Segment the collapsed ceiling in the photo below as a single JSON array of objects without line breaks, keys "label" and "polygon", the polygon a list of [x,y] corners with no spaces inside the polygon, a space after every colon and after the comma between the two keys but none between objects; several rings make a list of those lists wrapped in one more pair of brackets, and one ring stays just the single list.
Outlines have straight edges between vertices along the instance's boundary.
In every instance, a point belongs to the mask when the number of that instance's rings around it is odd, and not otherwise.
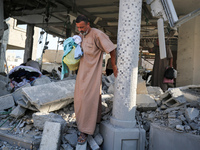
[{"label": "collapsed ceiling", "polygon": [[[76,34],[75,21],[74,23],[75,17],[79,14],[83,14],[87,16],[90,20],[91,26],[98,28],[104,31],[111,39],[115,43],[117,43],[117,35],[119,4],[119,0],[103,0],[99,1],[87,0],[29,0],[4,0],[4,18],[12,17],[18,20],[18,24],[32,24],[38,27],[42,28],[47,32],[53,35],[63,38],[69,37],[72,33]],[[141,33],[141,38],[149,38],[149,39],[157,37],[157,19],[152,17],[151,12],[149,5],[147,5],[145,0],[143,0],[142,10]],[[189,1],[185,0],[173,0],[174,6],[176,10],[178,16],[187,14],[196,9],[200,7],[199,0],[193,0]],[[167,28],[167,22],[165,26]]]}]

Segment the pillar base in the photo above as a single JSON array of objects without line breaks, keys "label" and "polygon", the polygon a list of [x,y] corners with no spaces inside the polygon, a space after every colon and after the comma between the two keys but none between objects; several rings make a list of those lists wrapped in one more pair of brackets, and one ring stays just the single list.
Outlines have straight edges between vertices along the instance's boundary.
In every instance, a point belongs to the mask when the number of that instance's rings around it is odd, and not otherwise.
[{"label": "pillar base", "polygon": [[100,127],[100,132],[104,139],[104,141],[102,147],[103,150],[144,150],[145,148],[145,131],[144,129],[134,128],[123,128],[114,126],[110,123],[105,121],[106,122],[101,122]]}]

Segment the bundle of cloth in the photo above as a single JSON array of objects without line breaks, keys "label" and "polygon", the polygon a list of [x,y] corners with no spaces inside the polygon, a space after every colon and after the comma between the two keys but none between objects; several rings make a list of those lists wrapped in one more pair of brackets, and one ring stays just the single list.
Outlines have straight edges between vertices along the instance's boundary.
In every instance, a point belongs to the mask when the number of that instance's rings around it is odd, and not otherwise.
[{"label": "bundle of cloth", "polygon": [[31,84],[34,80],[42,75],[42,73],[37,69],[30,66],[16,66],[16,67],[12,69],[9,73],[10,84],[12,88],[14,88],[15,91],[16,89],[21,87],[26,84],[29,83]]}]

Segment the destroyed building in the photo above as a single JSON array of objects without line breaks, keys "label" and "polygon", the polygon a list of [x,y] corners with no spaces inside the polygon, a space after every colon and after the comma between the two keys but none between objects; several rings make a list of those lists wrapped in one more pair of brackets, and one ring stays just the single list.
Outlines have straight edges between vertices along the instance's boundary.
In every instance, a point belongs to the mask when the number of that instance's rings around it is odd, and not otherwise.
[{"label": "destroyed building", "polygon": [[[183,149],[199,149],[200,127],[200,93],[199,62],[198,55],[200,32],[199,28],[200,18],[200,3],[196,0],[192,1],[166,0],[121,0],[94,1],[88,0],[78,0],[32,1],[28,0],[16,1],[0,0],[0,45],[1,45],[0,56],[0,149],[6,150],[9,149],[38,149],[42,150],[51,149],[60,149],[64,150],[83,149],[123,150],[134,149],[149,150],[172,149],[176,150]],[[54,51],[48,51],[48,38],[45,42],[44,47],[43,61],[40,64],[41,70],[37,71],[30,67],[26,66],[18,66],[7,72],[6,65],[5,54],[7,49],[15,49],[16,47],[24,49],[24,62],[29,58],[36,59],[36,48],[32,45],[37,45],[39,34],[33,29],[36,27],[42,28],[42,31],[64,39],[78,33],[74,20],[78,14],[85,14],[90,20],[91,26],[99,29],[105,32],[114,43],[118,45],[118,54],[117,59],[119,74],[118,78],[114,78],[113,74],[109,76],[102,75],[102,123],[96,127],[94,135],[89,136],[87,143],[81,146],[76,144],[79,133],[77,128],[73,102],[76,75],[73,71],[62,80],[60,80],[59,70],[51,70],[59,67],[61,63],[62,52]],[[152,69],[155,55],[148,50],[153,47],[157,39],[165,41],[166,36],[169,30],[174,30],[173,35],[168,38],[169,44],[172,50],[173,56],[173,66],[178,73],[173,87],[165,91],[158,87],[151,85],[147,75]],[[21,37],[17,33],[6,40],[9,31],[10,36],[14,31],[14,27],[8,25],[6,21],[9,17],[14,19],[15,24],[27,24],[27,28]],[[19,39],[25,37],[24,43],[16,42],[15,39]],[[162,57],[165,55],[165,50],[161,49]],[[23,77],[16,74],[23,71]],[[163,25],[159,23],[159,19],[163,19]],[[58,41],[60,45],[64,41]],[[166,43],[161,43],[161,47]],[[11,82],[20,80],[21,82]],[[40,36],[45,33],[41,32]],[[123,41],[131,41],[127,43]]]}]

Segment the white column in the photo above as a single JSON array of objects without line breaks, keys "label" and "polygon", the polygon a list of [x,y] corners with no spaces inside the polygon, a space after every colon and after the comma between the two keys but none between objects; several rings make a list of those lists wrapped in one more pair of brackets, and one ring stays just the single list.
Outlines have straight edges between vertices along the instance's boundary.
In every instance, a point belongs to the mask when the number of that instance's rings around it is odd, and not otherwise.
[{"label": "white column", "polygon": [[136,123],[135,117],[136,101],[136,90],[137,86],[138,68],[139,47],[140,35],[141,14],[142,4],[142,0],[120,0],[119,20],[118,27],[118,41],[117,58],[118,76],[115,82],[114,104],[113,105],[113,115],[110,122],[114,125],[124,127],[134,127]]},{"label": "white column", "polygon": [[136,102],[136,94],[138,71],[139,44],[140,38],[141,12],[142,7],[142,0],[120,0],[119,18],[118,27],[118,39],[117,58],[118,76],[115,81],[115,88],[113,104],[113,113],[110,122],[102,122],[100,126],[100,132],[104,138],[104,142],[101,149],[108,150],[144,150],[145,146],[145,130],[141,129],[135,127],[136,122],[135,118]]}]

